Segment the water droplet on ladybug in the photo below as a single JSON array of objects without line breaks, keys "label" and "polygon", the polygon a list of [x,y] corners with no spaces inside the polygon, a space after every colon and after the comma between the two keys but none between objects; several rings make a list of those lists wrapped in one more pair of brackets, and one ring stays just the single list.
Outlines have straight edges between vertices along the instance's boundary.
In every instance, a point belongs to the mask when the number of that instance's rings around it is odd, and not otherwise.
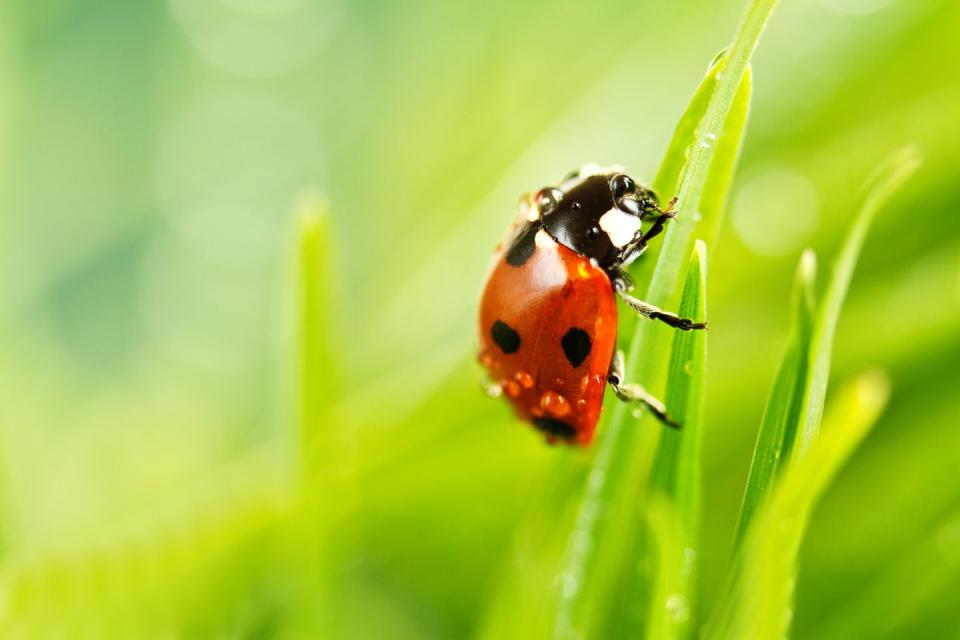
[{"label": "water droplet on ladybug", "polygon": [[552,391],[547,391],[541,397],[540,402],[540,406],[546,413],[555,418],[560,418],[569,414],[571,409],[569,402],[561,395]]},{"label": "water droplet on ladybug", "polygon": [[490,368],[493,363],[493,359],[488,351],[482,351],[479,356],[479,362],[486,368]]},{"label": "water droplet on ladybug", "polygon": [[528,389],[532,388],[534,382],[533,378],[530,373],[524,370],[518,370],[514,376],[515,381],[524,389]]},{"label": "water droplet on ladybug", "polygon": [[501,386],[508,397],[515,398],[519,396],[521,390],[519,385],[514,381],[509,379],[501,381]]},{"label": "water droplet on ladybug", "polygon": [[586,232],[586,236],[588,240],[593,240],[599,237],[601,231],[598,227],[594,226],[589,228]]},{"label": "water droplet on ladybug", "polygon": [[557,207],[563,196],[562,192],[558,189],[554,188],[545,188],[538,192],[536,200],[537,208],[541,216],[549,214]]}]

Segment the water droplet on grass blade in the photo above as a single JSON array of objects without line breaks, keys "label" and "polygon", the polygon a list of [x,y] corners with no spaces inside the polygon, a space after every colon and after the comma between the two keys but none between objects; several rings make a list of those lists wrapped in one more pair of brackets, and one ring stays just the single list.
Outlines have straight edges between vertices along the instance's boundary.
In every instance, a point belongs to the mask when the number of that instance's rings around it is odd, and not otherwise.
[{"label": "water droplet on grass blade", "polygon": [[681,594],[671,594],[667,599],[665,605],[668,613],[674,621],[682,623],[688,621],[690,616],[689,604],[687,598]]}]

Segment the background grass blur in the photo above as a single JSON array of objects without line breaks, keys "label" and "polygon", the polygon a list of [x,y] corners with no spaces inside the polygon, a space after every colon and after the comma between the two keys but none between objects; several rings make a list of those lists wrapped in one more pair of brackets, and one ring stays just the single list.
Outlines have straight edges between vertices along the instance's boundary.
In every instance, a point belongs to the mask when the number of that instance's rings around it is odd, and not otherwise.
[{"label": "background grass blur", "polygon": [[[0,628],[7,637],[462,637],[479,633],[528,521],[544,498],[566,503],[589,463],[590,452],[551,449],[478,391],[473,332],[474,305],[490,251],[511,217],[518,194],[548,184],[583,162],[620,163],[649,180],[707,61],[730,40],[741,0],[667,2],[364,2],[295,0],[9,1],[0,4],[0,428],[3,468],[0,562]],[[754,58],[751,115],[727,221],[710,255],[708,380],[703,433],[703,509],[700,601],[707,610],[720,596],[757,426],[787,332],[791,276],[804,246],[832,257],[855,209],[857,190],[880,157],[909,142],[919,145],[926,164],[879,217],[868,237],[837,332],[832,379],[844,380],[872,365],[887,370],[893,387],[888,410],[822,500],[801,551],[794,624],[795,637],[960,637],[960,393],[960,4],[946,0],[783,0]],[[327,329],[333,349],[310,343],[325,364],[307,375],[307,403],[299,390],[303,318]],[[525,572],[533,588],[550,586],[555,576],[534,565]],[[327,210],[301,240],[297,214]],[[300,313],[304,299],[319,301],[330,321]],[[316,281],[298,282],[298,257],[315,267]],[[567,532],[545,526],[543,544],[562,544]]]}]

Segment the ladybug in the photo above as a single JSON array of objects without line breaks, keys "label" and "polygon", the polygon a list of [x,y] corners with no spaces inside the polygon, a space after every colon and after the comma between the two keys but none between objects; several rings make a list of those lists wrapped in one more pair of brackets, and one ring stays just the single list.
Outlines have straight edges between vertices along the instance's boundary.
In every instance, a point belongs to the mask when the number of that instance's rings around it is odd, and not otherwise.
[{"label": "ladybug", "polygon": [[661,209],[657,196],[618,168],[605,169],[590,165],[568,175],[561,183],[520,198],[519,214],[510,228],[507,239],[498,245],[481,296],[478,321],[479,361],[489,374],[486,384],[489,394],[505,396],[517,415],[545,435],[547,441],[587,446],[592,443],[607,383],[621,400],[642,404],[667,425],[680,427],[668,417],[664,404],[636,384],[623,381],[623,355],[617,351],[617,296],[639,314],[682,330],[704,329],[706,325],[671,314],[629,295],[633,283],[623,269],[644,252],[650,239],[663,232],[665,223],[676,215],[670,208]]}]

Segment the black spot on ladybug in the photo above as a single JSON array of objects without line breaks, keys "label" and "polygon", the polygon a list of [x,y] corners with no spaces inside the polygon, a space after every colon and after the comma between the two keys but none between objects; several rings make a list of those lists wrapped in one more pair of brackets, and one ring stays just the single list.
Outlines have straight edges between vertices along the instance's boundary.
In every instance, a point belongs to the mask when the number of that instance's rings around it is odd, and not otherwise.
[{"label": "black spot on ladybug", "polygon": [[521,341],[519,334],[512,328],[504,322],[496,320],[491,329],[491,335],[493,340],[502,351],[506,354],[510,354],[514,353],[519,349]]},{"label": "black spot on ladybug", "polygon": [[506,260],[509,265],[516,267],[520,267],[528,261],[535,251],[535,238],[536,234],[539,229],[537,225],[531,225],[519,236],[518,236],[506,254]]},{"label": "black spot on ladybug", "polygon": [[560,420],[547,417],[534,418],[532,422],[535,428],[542,432],[568,440],[573,438],[576,434],[576,429],[569,424]]},{"label": "black spot on ladybug", "polygon": [[586,358],[589,354],[592,346],[590,338],[586,331],[575,327],[568,330],[561,340],[561,345],[567,359],[574,368],[578,367]]}]

